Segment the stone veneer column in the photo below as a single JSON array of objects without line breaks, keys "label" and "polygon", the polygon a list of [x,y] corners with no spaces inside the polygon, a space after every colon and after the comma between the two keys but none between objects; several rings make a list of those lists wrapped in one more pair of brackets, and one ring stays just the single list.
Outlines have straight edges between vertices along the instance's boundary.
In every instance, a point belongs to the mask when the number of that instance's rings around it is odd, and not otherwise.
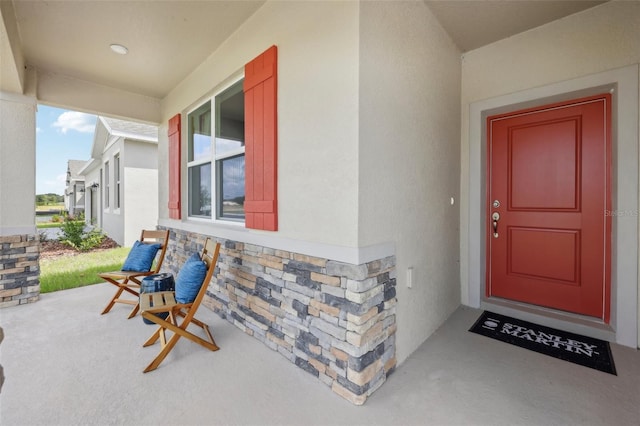
[{"label": "stone veneer column", "polygon": [[0,308],[38,301],[40,291],[39,276],[39,239],[37,235],[13,235],[11,236],[0,236]]},{"label": "stone veneer column", "polygon": [[[244,332],[256,338],[328,386],[336,393],[355,404],[362,405],[368,396],[380,387],[396,366],[395,349],[396,322],[395,318],[396,294],[395,257],[388,257],[364,264],[355,265],[227,240],[217,239],[223,244],[214,280],[210,283],[205,304]],[[172,229],[164,268],[176,274],[189,255],[200,250],[206,236]]]}]

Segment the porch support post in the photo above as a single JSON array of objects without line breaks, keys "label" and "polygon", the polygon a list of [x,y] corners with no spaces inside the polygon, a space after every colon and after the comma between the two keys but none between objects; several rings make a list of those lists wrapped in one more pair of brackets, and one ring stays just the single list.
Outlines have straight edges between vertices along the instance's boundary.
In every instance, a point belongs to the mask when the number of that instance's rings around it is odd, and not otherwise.
[{"label": "porch support post", "polygon": [[39,295],[39,243],[35,225],[35,171],[36,99],[18,94],[0,92],[0,268],[0,307],[27,303],[37,300]]}]

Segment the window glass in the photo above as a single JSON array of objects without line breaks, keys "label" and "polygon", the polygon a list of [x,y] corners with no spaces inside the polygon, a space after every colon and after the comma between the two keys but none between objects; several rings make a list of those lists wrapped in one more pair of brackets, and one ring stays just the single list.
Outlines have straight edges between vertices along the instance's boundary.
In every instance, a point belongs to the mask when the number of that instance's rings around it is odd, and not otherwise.
[{"label": "window glass", "polygon": [[211,162],[197,166],[191,167],[189,169],[189,216],[206,217],[211,217]]},{"label": "window glass", "polygon": [[234,219],[243,219],[245,216],[244,211],[245,189],[245,155],[237,156],[217,161],[219,173],[218,184],[219,197],[220,201],[218,212],[219,217]]},{"label": "window glass", "polygon": [[211,102],[207,102],[188,115],[188,127],[189,131],[188,136],[188,162],[206,160],[211,159]]},{"label": "window glass", "polygon": [[244,148],[244,95],[242,85],[242,80],[229,88],[220,94],[215,99],[216,121],[216,132],[215,147],[216,157],[227,154],[234,153]]}]

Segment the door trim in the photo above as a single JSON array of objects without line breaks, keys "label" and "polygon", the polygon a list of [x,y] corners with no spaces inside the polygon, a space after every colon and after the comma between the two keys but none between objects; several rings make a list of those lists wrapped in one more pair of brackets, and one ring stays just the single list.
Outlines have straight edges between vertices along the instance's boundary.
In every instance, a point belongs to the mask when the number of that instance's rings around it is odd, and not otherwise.
[{"label": "door trim", "polygon": [[[485,235],[486,213],[486,117],[518,109],[524,109],[593,95],[612,90],[612,132],[613,166],[612,207],[614,211],[629,213],[624,215],[612,217],[611,325],[608,339],[626,346],[638,347],[638,172],[638,64],[622,68],[471,103],[469,111],[469,165],[467,206],[461,206],[461,225],[469,231],[460,233],[468,236],[462,245],[468,249],[461,251],[462,303],[476,308],[480,307],[486,284],[486,240]],[[552,322],[551,326],[570,329],[584,320],[578,316],[564,316],[562,320],[545,312],[535,312],[541,322]],[[603,324],[591,324],[581,333],[602,335]],[[512,309],[519,309],[515,303]]]},{"label": "door trim", "polygon": [[[603,133],[597,136],[604,138],[597,141],[604,147],[604,152],[600,152],[605,158],[598,158],[604,191],[596,196],[599,202],[596,211],[595,206],[585,207],[581,200],[586,201],[588,197],[583,197],[585,189],[576,189],[577,204],[572,208],[567,207],[560,209],[566,213],[584,213],[591,214],[602,213],[603,215],[597,225],[602,227],[602,233],[591,233],[591,238],[602,238],[602,280],[597,292],[601,299],[599,316],[591,316],[609,325],[610,319],[611,239],[611,216],[603,212],[611,212],[611,162],[611,95],[605,92],[594,96],[584,97],[564,102],[543,105],[539,107],[512,111],[505,114],[494,115],[487,117],[487,162],[486,166],[487,176],[487,188],[491,187],[493,171],[498,169],[493,169],[492,158],[492,153],[495,146],[490,146],[490,142],[493,136],[493,124],[499,125],[506,120],[528,120],[526,125],[520,124],[516,128],[529,127],[534,123],[539,126],[542,120],[546,125],[551,121],[555,123],[576,120],[572,112],[570,117],[565,116],[567,108],[573,111],[578,107],[595,105],[602,110]],[[501,296],[493,296],[491,261],[493,239],[489,229],[491,220],[487,220],[486,249],[486,258],[487,266],[485,292],[486,300],[492,300]],[[507,217],[511,213],[521,209],[506,205],[510,197],[504,193],[502,210],[493,208],[491,204],[492,197],[487,189],[486,204],[486,214],[490,215],[493,210],[500,211]],[[522,301],[518,302],[518,298],[510,299],[505,296],[504,299],[509,302],[516,302],[520,305],[527,305],[531,303]],[[583,143],[578,141],[577,148],[579,158],[581,155]],[[595,289],[590,285],[589,293],[579,294],[595,296]],[[581,135],[590,125],[585,122],[580,131]],[[535,209],[525,208],[528,214],[535,214]],[[584,175],[578,171],[579,177],[578,182],[582,181]],[[503,238],[509,239],[503,227]],[[519,226],[528,226],[519,221]],[[566,310],[573,315],[576,311]],[[577,278],[576,286],[582,280]],[[580,230],[576,238],[580,240]],[[577,315],[588,316],[584,312]],[[583,184],[579,183],[577,188],[581,188]],[[561,114],[561,118],[552,114]],[[555,118],[548,118],[550,113]],[[542,304],[535,307],[543,307],[546,305]],[[584,117],[580,114],[580,118],[584,121]],[[544,121],[541,116],[547,117]],[[506,251],[502,256],[507,256]],[[498,282],[495,287],[500,287]],[[508,167],[505,163],[502,167]],[[579,276],[581,272],[575,272]],[[578,287],[569,287],[575,289]]]}]

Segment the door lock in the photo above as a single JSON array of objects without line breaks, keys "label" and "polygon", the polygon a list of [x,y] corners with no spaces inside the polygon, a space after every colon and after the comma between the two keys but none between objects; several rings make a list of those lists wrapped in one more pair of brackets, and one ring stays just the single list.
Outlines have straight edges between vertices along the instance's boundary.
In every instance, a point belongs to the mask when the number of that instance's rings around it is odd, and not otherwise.
[{"label": "door lock", "polygon": [[493,232],[493,236],[494,238],[498,238],[499,234],[498,233],[498,222],[500,218],[500,214],[498,212],[494,212],[492,215]]}]

